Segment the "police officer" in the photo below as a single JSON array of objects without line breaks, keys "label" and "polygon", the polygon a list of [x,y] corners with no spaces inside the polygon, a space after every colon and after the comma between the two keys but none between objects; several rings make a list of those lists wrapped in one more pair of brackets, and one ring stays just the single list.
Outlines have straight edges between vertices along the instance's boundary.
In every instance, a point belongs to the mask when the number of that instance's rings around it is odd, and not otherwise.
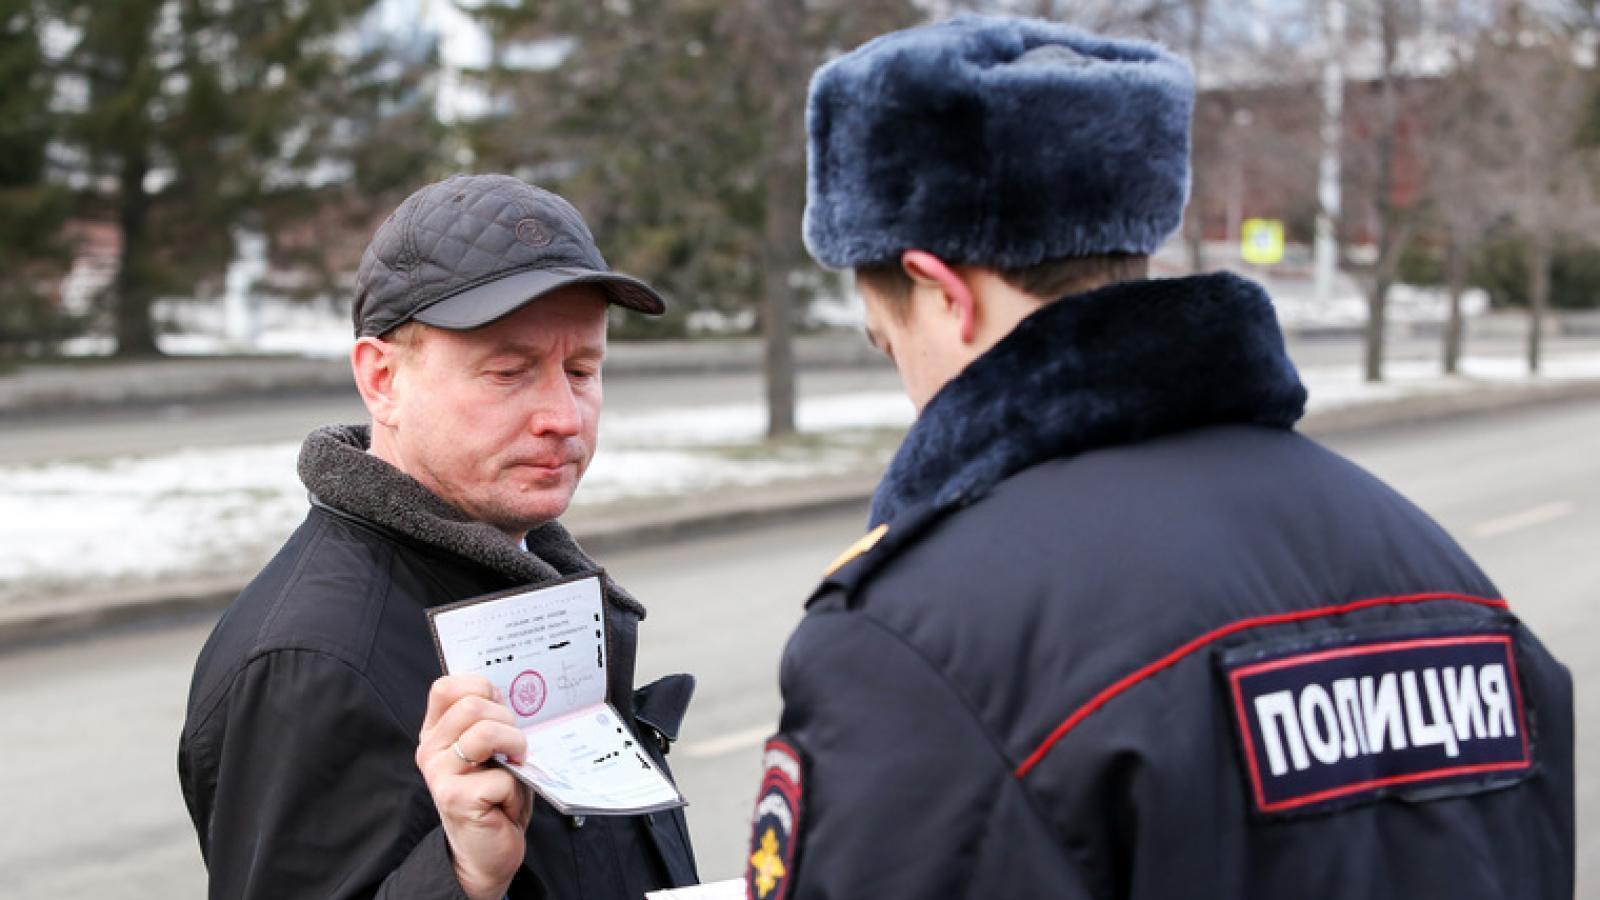
[{"label": "police officer", "polygon": [[874,496],[871,532],[826,575],[782,659],[782,730],[768,745],[749,852],[748,893],[755,900],[863,897],[1240,898],[1571,898],[1574,889],[1573,732],[1571,680],[1467,555],[1430,518],[1371,475],[1292,430],[1306,399],[1264,292],[1229,273],[1146,281],[1146,257],[1176,230],[1187,192],[1192,71],[1162,49],[1038,21],[967,17],[881,37],[821,68],[810,87],[807,246],[822,264],[857,270],[872,341],[893,360],[920,414]]}]

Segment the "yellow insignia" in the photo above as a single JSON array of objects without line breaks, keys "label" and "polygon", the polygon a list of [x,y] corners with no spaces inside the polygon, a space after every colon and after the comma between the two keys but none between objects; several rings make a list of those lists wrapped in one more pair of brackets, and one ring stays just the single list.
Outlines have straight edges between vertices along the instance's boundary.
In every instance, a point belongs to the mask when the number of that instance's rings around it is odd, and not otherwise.
[{"label": "yellow insignia", "polygon": [[871,531],[859,539],[841,554],[828,568],[824,574],[824,578],[831,576],[845,565],[872,549],[889,530],[888,523],[879,525]]},{"label": "yellow insignia", "polygon": [[749,861],[756,876],[755,885],[759,893],[759,900],[764,900],[778,885],[778,881],[787,876],[787,870],[778,852],[779,848],[775,831],[769,827],[762,837],[760,850],[751,856]]}]

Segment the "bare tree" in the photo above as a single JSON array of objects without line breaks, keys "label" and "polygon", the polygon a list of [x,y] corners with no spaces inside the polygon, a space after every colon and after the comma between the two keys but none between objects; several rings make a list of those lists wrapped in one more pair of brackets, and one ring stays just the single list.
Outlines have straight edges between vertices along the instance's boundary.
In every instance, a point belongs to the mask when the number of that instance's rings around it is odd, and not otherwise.
[{"label": "bare tree", "polygon": [[1495,227],[1506,219],[1511,192],[1507,183],[1506,149],[1514,143],[1493,116],[1484,115],[1485,82],[1494,76],[1483,63],[1481,46],[1488,38],[1480,23],[1455,10],[1432,25],[1449,40],[1450,69],[1439,81],[1433,100],[1423,110],[1423,126],[1427,132],[1425,184],[1444,246],[1445,275],[1448,288],[1448,312],[1442,336],[1441,370],[1446,374],[1458,373],[1465,338],[1462,308],[1469,262]]},{"label": "bare tree", "polygon": [[1484,189],[1487,172],[1471,154],[1465,139],[1461,144],[1446,144],[1437,151],[1430,171],[1430,186],[1442,228],[1445,251],[1445,272],[1448,289],[1448,311],[1442,337],[1441,368],[1446,375],[1458,373],[1465,339],[1462,303],[1466,288],[1469,262],[1502,216],[1497,206],[1503,192]]},{"label": "bare tree", "polygon": [[1381,57],[1378,112],[1375,134],[1376,166],[1374,185],[1374,235],[1378,253],[1367,277],[1368,318],[1364,335],[1364,377],[1369,382],[1382,381],[1388,295],[1400,257],[1411,235],[1413,222],[1408,218],[1402,222],[1394,196],[1394,163],[1400,112],[1397,87],[1398,76],[1397,67],[1401,25],[1399,0],[1377,0],[1375,10]]},{"label": "bare tree", "polygon": [[792,335],[794,313],[799,293],[792,279],[804,260],[799,234],[805,204],[806,140],[803,117],[811,71],[832,52],[848,48],[881,32],[912,23],[912,12],[904,0],[860,0],[821,7],[802,0],[749,0],[724,18],[723,27],[735,44],[745,48],[741,76],[745,92],[764,108],[760,166],[764,197],[763,237],[761,251],[765,386],[768,411],[768,438],[784,437],[795,432],[796,385]]},{"label": "bare tree", "polygon": [[782,437],[794,433],[796,396],[792,328],[796,292],[790,278],[799,261],[793,233],[803,214],[805,141],[803,119],[808,71],[815,59],[792,39],[803,26],[806,13],[804,0],[769,0],[761,4],[765,14],[752,16],[756,45],[769,65],[752,68],[751,75],[764,80],[754,86],[757,95],[766,97],[765,148],[762,177],[765,186],[764,235],[762,250],[763,290],[762,316],[769,437]]},{"label": "bare tree", "polygon": [[1519,5],[1511,5],[1483,51],[1480,63],[1491,71],[1483,80],[1484,117],[1500,129],[1508,155],[1505,180],[1508,211],[1526,238],[1528,283],[1529,327],[1526,359],[1530,373],[1539,372],[1550,289],[1550,271],[1557,239],[1593,223],[1594,152],[1579,141],[1595,92],[1592,74],[1579,66],[1574,37],[1550,21],[1533,15]]}]

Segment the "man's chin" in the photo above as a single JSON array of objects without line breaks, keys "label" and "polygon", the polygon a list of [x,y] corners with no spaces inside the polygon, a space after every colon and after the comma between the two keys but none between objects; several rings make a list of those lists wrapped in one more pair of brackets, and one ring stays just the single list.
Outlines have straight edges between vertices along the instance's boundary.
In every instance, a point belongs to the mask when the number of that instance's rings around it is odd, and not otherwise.
[{"label": "man's chin", "polygon": [[525,533],[558,518],[566,512],[570,505],[571,492],[553,491],[544,496],[519,498],[519,503],[497,504],[495,508],[484,511],[479,517],[494,524],[502,530],[516,534]]}]

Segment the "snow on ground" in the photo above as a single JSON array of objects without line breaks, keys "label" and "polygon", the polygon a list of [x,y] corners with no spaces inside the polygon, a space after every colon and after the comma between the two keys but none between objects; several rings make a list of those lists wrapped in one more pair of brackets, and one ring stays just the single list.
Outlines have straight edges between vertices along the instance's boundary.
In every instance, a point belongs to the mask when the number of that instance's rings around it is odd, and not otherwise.
[{"label": "snow on ground", "polygon": [[[265,299],[258,302],[252,337],[247,347],[226,337],[226,311],[221,301],[157,301],[152,315],[165,330],[156,337],[162,352],[174,356],[210,356],[228,354],[292,355],[313,358],[347,358],[354,341],[347,307],[320,302]],[[90,335],[65,341],[60,350],[67,356],[106,356],[115,348],[110,336]]]},{"label": "snow on ground", "polygon": [[[45,589],[102,590],[121,583],[142,583],[200,573],[228,573],[258,565],[302,518],[308,502],[294,471],[298,444],[282,444],[188,451],[105,462],[0,467],[0,603],[40,595]],[[757,403],[656,410],[604,419],[598,453],[576,498],[580,507],[668,500],[783,481],[832,477],[882,468],[897,431],[911,423],[912,408],[899,392],[874,392],[803,399],[797,412],[803,438],[774,447],[763,445],[765,409]],[[1463,377],[1438,376],[1436,363],[1393,362],[1386,367],[1387,383],[1366,385],[1354,367],[1304,370],[1312,412],[1432,394],[1513,387],[1531,382],[1520,360],[1471,358],[1463,362]],[[1550,358],[1542,382],[1600,378],[1600,356]]]},{"label": "snow on ground", "polygon": [[[690,408],[667,408],[602,420],[600,447],[625,446],[631,447],[692,446],[753,443],[761,440],[766,428],[766,409],[762,403],[750,403]],[[803,432],[827,432],[848,429],[897,427],[908,425],[913,417],[913,409],[906,396],[898,391],[876,391],[802,399],[797,410],[797,426]]]},{"label": "snow on ground", "polygon": [[306,512],[305,494],[295,475],[296,445],[274,445],[188,451],[144,459],[126,458],[104,463],[0,467],[0,598],[0,602],[37,591],[37,584],[99,583],[126,578],[150,579],[200,570],[228,569],[243,550],[253,550],[264,540],[281,541]]},{"label": "snow on ground", "polygon": [[1536,378],[1527,374],[1525,359],[1509,357],[1469,357],[1462,360],[1458,377],[1440,375],[1439,362],[1430,360],[1392,361],[1384,365],[1385,381],[1377,384],[1366,383],[1360,370],[1352,366],[1302,369],[1301,376],[1309,391],[1309,411],[1317,413],[1363,404],[1379,404],[1412,397],[1463,393],[1469,391],[1517,388],[1535,384],[1600,379],[1600,356],[1592,355],[1550,357],[1541,364],[1542,374]]},{"label": "snow on ground", "polygon": [[[106,586],[205,572],[228,572],[256,564],[275,548],[304,516],[308,500],[295,472],[298,443],[186,451],[146,458],[121,458],[106,462],[0,467],[0,603],[38,594],[43,587]],[[894,442],[882,430],[904,428],[913,412],[903,394],[878,392],[802,400],[798,410],[799,427],[826,439],[771,448],[758,447],[765,429],[765,408],[751,404],[656,410],[642,415],[603,419],[600,447],[576,499],[583,506],[664,498],[870,470],[882,465],[884,450]]]}]

